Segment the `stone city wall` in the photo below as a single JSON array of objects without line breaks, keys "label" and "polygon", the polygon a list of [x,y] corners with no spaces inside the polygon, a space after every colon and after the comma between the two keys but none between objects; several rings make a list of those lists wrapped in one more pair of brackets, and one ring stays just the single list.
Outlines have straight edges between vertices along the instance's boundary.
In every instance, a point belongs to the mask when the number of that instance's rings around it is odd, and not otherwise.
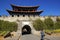
[{"label": "stone city wall", "polygon": [[18,16],[11,17],[13,16],[8,16],[6,17],[2,16],[1,18],[0,16],[0,20],[8,21],[13,22],[15,22],[19,20],[35,20],[39,18],[42,20],[44,20],[44,19],[49,17],[54,21],[55,21],[57,17],[60,18],[60,16],[37,16],[33,17],[34,16],[27,17],[29,16],[21,17],[23,16],[16,17]]}]

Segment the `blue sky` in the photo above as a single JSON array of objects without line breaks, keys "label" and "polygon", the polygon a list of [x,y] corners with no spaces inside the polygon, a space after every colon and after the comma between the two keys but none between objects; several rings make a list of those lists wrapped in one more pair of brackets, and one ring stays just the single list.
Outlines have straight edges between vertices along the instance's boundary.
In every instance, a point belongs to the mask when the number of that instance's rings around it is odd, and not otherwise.
[{"label": "blue sky", "polygon": [[48,15],[56,16],[60,16],[60,0],[0,0],[0,15],[9,15],[7,11],[5,10],[7,9],[12,10],[12,8],[10,4],[13,4],[21,6],[34,6],[38,5],[41,6],[37,9],[39,10],[43,10],[45,11],[40,14],[42,16],[50,16]]}]

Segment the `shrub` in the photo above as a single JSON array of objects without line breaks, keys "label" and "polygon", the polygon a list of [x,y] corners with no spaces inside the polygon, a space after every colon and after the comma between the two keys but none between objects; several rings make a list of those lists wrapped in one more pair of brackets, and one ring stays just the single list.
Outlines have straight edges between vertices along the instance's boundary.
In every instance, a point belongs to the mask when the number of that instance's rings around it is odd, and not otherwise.
[{"label": "shrub", "polygon": [[47,27],[47,29],[51,30],[54,29],[54,24],[53,20],[49,17],[50,18],[45,19],[44,22]]},{"label": "shrub", "polygon": [[60,29],[60,19],[58,18],[56,18],[55,27],[54,25],[55,29]]},{"label": "shrub", "polygon": [[0,31],[17,31],[17,25],[18,27],[17,23],[13,22],[6,21],[0,20]]},{"label": "shrub", "polygon": [[44,24],[40,19],[36,19],[33,23],[33,27],[37,30],[44,29],[45,28]]}]

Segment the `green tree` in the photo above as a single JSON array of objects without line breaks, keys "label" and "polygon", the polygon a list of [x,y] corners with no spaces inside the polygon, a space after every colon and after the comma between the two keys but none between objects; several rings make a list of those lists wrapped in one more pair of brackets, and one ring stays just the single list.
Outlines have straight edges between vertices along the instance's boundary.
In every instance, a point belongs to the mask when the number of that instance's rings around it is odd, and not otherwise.
[{"label": "green tree", "polygon": [[43,29],[45,28],[44,25],[43,21],[39,20],[41,19],[35,19],[37,20],[33,21],[33,26],[36,30],[40,31],[38,30]]},{"label": "green tree", "polygon": [[57,17],[56,20],[55,25],[55,29],[60,29],[60,18]]},{"label": "green tree", "polygon": [[57,17],[56,20],[58,22],[60,22],[60,18]]},{"label": "green tree", "polygon": [[50,18],[46,18],[44,21],[45,25],[46,25],[47,29],[51,30],[54,29],[54,24],[53,20],[49,17]]},{"label": "green tree", "polygon": [[2,30],[3,22],[3,20],[0,20],[0,30]]},{"label": "green tree", "polygon": [[18,24],[16,22],[12,22],[0,20],[0,31],[17,31]]},{"label": "green tree", "polygon": [[60,29],[60,22],[56,22],[55,25],[55,29]]}]

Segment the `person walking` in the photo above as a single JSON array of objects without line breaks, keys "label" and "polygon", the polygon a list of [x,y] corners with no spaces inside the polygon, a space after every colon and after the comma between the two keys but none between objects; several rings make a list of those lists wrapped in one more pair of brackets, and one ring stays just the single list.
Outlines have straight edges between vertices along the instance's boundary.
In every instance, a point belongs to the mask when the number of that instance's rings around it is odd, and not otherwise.
[{"label": "person walking", "polygon": [[44,36],[45,36],[43,29],[41,29],[41,40],[44,40]]}]

